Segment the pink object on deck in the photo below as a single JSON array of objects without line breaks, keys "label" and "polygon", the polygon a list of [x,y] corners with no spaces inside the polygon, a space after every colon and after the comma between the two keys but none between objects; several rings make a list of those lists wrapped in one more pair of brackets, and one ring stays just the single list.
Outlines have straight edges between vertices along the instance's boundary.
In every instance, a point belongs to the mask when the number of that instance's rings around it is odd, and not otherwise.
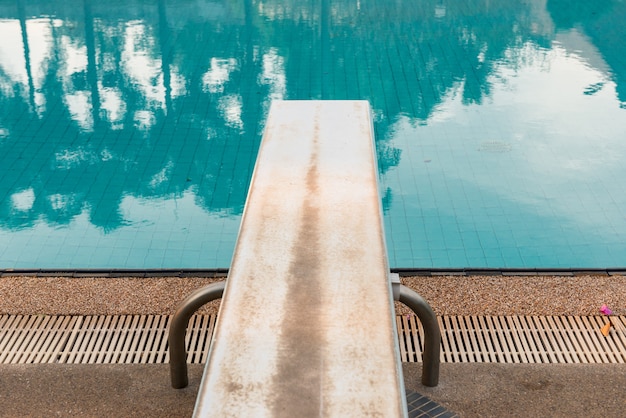
[{"label": "pink object on deck", "polygon": [[612,311],[607,305],[603,304],[600,309],[600,312],[605,315],[611,315],[613,313]]}]

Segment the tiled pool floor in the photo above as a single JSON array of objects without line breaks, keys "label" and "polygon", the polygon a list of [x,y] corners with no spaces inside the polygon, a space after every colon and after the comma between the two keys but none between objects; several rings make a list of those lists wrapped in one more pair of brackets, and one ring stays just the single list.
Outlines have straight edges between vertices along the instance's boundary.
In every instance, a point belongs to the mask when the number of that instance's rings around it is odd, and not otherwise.
[{"label": "tiled pool floor", "polygon": [[251,0],[230,2],[177,0],[109,2],[0,0],[0,268],[87,269],[228,268],[269,103],[277,99],[366,99],[374,110],[381,191],[390,263],[394,268],[511,268],[626,268],[626,116],[626,3],[618,1],[514,1],[495,4],[485,0],[408,2],[327,0],[316,3]]}]

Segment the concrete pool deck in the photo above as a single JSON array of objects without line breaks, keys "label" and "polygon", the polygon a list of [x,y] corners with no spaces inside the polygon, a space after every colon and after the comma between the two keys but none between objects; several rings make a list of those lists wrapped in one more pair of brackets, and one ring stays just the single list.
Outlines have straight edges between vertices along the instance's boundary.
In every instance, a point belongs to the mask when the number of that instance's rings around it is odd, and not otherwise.
[{"label": "concrete pool deck", "polygon": [[[462,417],[503,417],[508,416],[597,417],[622,416],[626,404],[626,364],[542,364],[442,363],[439,387],[427,388],[419,384],[421,363],[404,363],[405,386],[430,398]],[[7,364],[0,367],[0,417],[33,416],[142,417],[189,416],[192,412],[203,366],[190,364],[190,387],[182,390],[171,389],[168,364],[25,364]],[[404,283],[417,291],[428,300],[439,315],[597,315],[600,306],[607,303],[619,316],[625,313],[626,276],[465,276],[403,277]],[[133,278],[1,277],[0,282],[0,313],[17,314],[170,314],[181,298],[194,288],[219,279],[201,278]],[[205,310],[210,313],[216,305]]]},{"label": "concrete pool deck", "polygon": [[[626,405],[626,364],[575,365],[533,364],[520,365],[502,364],[442,364],[440,384],[437,388],[427,388],[418,384],[421,365],[416,363],[404,363],[405,386],[430,398],[462,417],[615,417],[622,416]],[[203,369],[203,365],[190,365],[190,386],[181,390],[172,389],[169,384],[168,364],[150,364],[128,365],[116,364],[98,365],[39,364],[35,365],[0,365],[0,417],[47,417],[51,416],[106,417],[178,417],[191,416]]]},{"label": "concrete pool deck", "polygon": [[[603,303],[610,307],[616,315],[626,315],[626,276],[618,275],[540,276],[480,276],[434,275],[425,276],[402,277],[401,281],[428,301],[437,315],[599,315],[599,309]],[[172,314],[184,297],[199,287],[225,279],[224,277],[109,277],[14,276],[0,277],[0,314],[92,315],[135,314]],[[216,313],[220,302],[214,302],[203,308],[202,313]],[[402,305],[398,305],[399,314],[407,312]]]}]

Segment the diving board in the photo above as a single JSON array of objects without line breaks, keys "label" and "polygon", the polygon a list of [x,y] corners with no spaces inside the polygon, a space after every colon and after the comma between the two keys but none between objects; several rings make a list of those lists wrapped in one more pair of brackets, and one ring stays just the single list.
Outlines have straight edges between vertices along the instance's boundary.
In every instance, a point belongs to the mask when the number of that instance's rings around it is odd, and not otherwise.
[{"label": "diving board", "polygon": [[172,317],[168,336],[172,387],[181,388],[188,386],[185,340],[185,332],[189,319],[198,308],[211,300],[223,298],[194,412],[195,417],[295,417],[406,416],[407,412],[394,317],[394,299],[404,303],[418,315],[425,330],[422,381],[425,386],[437,386],[439,375],[440,332],[435,313],[421,296],[401,284],[397,274],[389,274],[377,180],[377,167],[370,107],[366,101],[277,101],[271,106],[248,195],[232,263],[227,280],[198,289],[186,298]]},{"label": "diving board", "polygon": [[277,101],[271,106],[248,195],[237,242],[194,415],[204,417],[245,416],[249,417],[356,416],[404,416],[406,407],[394,319],[394,314],[377,179],[377,168],[370,107],[366,101]]}]

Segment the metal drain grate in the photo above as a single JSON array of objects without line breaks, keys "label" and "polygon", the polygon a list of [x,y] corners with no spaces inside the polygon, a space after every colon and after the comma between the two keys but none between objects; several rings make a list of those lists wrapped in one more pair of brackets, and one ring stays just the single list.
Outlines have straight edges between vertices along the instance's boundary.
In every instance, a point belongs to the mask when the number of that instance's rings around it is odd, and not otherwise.
[{"label": "metal drain grate", "polygon": [[[100,363],[166,363],[170,360],[167,348],[167,335],[169,316],[163,315],[78,316],[42,316],[2,315],[0,319],[0,364],[19,363],[70,363],[77,364]],[[204,363],[208,352],[208,347],[215,322],[215,315],[196,315],[191,318],[186,339],[189,363]]]},{"label": "metal drain grate", "polygon": [[[549,363],[626,363],[626,316],[611,316],[614,327],[608,337],[603,337],[599,330],[607,321],[606,316],[583,317],[561,316],[556,317],[490,316],[447,316],[439,318],[442,335],[441,362]],[[16,315],[0,315],[0,364],[30,363],[165,363],[169,361],[167,346],[167,330],[170,317],[165,315],[72,316]],[[190,322],[186,338],[188,352],[187,363],[205,363],[208,352],[208,346],[215,322],[215,315],[195,315]],[[424,333],[415,316],[396,316],[402,362],[421,362]]]},{"label": "metal drain grate", "polygon": [[[445,316],[438,318],[442,334],[441,361],[453,363],[478,362],[507,363],[626,363],[626,316],[611,316],[614,327],[606,338],[601,334],[600,329],[608,321],[606,317],[595,316]],[[417,362],[421,360],[423,345],[423,330],[414,316],[396,316],[402,361],[407,362]]]}]

